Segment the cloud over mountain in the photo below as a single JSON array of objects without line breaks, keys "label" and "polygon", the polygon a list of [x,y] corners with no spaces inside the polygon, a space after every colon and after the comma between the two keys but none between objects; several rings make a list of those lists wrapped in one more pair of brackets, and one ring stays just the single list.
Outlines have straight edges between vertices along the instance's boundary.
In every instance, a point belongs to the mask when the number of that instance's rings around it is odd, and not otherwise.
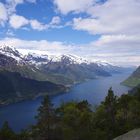
[{"label": "cloud over mountain", "polygon": [[0,45],[6,44],[7,45],[14,46],[21,49],[31,49],[39,51],[48,51],[51,53],[56,53],[60,54],[67,53],[75,54],[81,56],[86,57],[89,59],[105,60],[120,65],[139,65],[140,55],[140,27],[139,29],[140,21],[140,1],[138,0],[78,0],[78,2],[74,0],[50,0],[46,1],[30,0],[6,0],[1,2],[0,3]]}]

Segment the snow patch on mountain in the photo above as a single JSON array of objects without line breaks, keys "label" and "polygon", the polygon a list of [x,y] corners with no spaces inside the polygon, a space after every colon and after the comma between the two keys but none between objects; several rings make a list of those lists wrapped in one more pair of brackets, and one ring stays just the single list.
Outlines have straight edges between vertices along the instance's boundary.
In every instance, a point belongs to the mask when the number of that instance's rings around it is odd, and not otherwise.
[{"label": "snow patch on mountain", "polygon": [[68,64],[83,64],[83,63],[88,65],[94,63],[95,63],[100,67],[108,67],[108,68],[113,66],[115,66],[111,64],[106,61],[98,61],[91,59],[93,60],[87,60],[81,57],[75,55],[67,54],[59,55],[61,54],[50,54],[49,52],[45,51],[31,50],[21,49],[17,49],[13,47],[5,46],[0,46],[0,53],[13,58],[18,61],[16,62],[22,63],[23,61],[23,63],[27,62],[31,64],[33,64],[37,66],[37,65],[46,64],[50,62],[62,62],[67,61]]},{"label": "snow patch on mountain", "polygon": [[18,62],[21,63],[19,62],[23,61],[23,55],[20,53],[18,53],[20,52],[13,47],[5,46],[0,46],[0,53],[13,58]]}]

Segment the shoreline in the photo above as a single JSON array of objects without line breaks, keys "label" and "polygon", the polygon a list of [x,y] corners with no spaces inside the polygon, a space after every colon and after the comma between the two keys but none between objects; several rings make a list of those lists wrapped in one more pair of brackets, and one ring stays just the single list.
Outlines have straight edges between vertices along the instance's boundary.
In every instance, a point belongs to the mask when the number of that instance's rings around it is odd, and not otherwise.
[{"label": "shoreline", "polygon": [[[31,100],[35,100],[40,97],[43,97],[48,94],[41,93],[37,93],[39,94],[35,96],[22,97],[16,98],[11,101],[12,100],[8,101],[10,99],[5,100],[4,103],[0,103],[0,107],[4,107],[9,105],[19,103],[25,101]],[[87,82],[91,80],[99,79],[102,78],[106,78],[102,76],[98,76],[100,77],[95,77],[90,79],[90,78],[79,81],[75,81],[72,85],[65,85],[66,89],[65,91],[56,93],[52,93],[52,95],[48,95],[49,96],[51,97],[58,96],[63,94],[67,94],[71,89],[73,87],[82,83]],[[109,75],[108,77],[110,77]]]},{"label": "shoreline", "polygon": [[66,94],[68,91],[69,93],[69,91],[72,86],[70,87],[66,87],[66,90],[62,92],[63,91],[56,93],[58,92],[54,93],[49,94],[51,95],[44,93],[38,93],[38,95],[34,96],[22,97],[11,99],[13,100],[8,99],[0,103],[0,108],[3,107],[13,104],[14,104],[26,101],[30,100],[28,101],[32,100],[36,100],[38,98],[43,97],[47,95],[51,97],[54,96],[61,95],[62,94]]}]

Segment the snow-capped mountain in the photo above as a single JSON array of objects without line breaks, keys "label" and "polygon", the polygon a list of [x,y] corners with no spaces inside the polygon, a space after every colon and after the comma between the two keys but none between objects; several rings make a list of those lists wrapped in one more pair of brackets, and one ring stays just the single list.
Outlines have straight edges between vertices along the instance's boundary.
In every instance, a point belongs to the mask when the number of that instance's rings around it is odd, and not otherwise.
[{"label": "snow-capped mountain", "polygon": [[0,46],[0,54],[1,54],[11,57],[17,61],[19,61],[17,62],[23,61],[23,55],[20,53],[18,53],[20,52],[13,47],[5,46]]},{"label": "snow-capped mountain", "polygon": [[46,75],[38,69],[32,65],[25,61],[24,56],[17,51],[16,49],[6,46],[2,47],[0,47],[0,106],[6,104],[12,103],[27,99],[34,98],[38,96],[45,95],[52,95],[64,92],[68,89],[65,86],[58,84],[55,83],[50,80],[47,79],[47,75]]},{"label": "snow-capped mountain", "polygon": [[25,59],[26,61],[39,67],[43,65],[48,65],[46,64],[50,65],[50,63],[59,63],[64,64],[68,66],[69,65],[75,64],[76,65],[86,65],[90,66],[95,65],[98,67],[102,68],[105,72],[106,71],[110,73],[117,73],[121,71],[122,69],[121,67],[113,65],[105,61],[96,61],[92,60],[90,61],[74,55],[66,54],[62,55],[58,55],[54,56],[56,55],[40,54],[34,53],[30,53],[26,55],[25,54]]},{"label": "snow-capped mountain", "polygon": [[31,54],[30,52],[27,56],[26,54],[25,57],[24,57],[27,62],[37,65],[46,64],[50,62],[60,62],[70,64],[80,64],[84,63],[89,64],[89,63],[88,61],[81,58],[77,56],[71,55],[58,55],[60,56],[56,55],[58,56],[52,55],[40,55],[33,53]]},{"label": "snow-capped mountain", "polygon": [[42,64],[45,63],[45,64],[49,62],[51,60],[48,59],[48,55],[40,55],[33,53],[28,53],[28,55],[25,55],[24,58],[25,61],[31,64],[33,64],[37,66]]},{"label": "snow-capped mountain", "polygon": [[81,58],[83,57],[81,57],[74,55],[67,54],[59,55],[54,55],[46,54],[42,53],[44,54],[34,53],[22,54],[22,51],[18,51],[16,48],[7,46],[0,46],[0,54],[10,57],[16,60],[16,61],[22,63],[20,62],[34,64],[37,66],[37,65],[46,64],[50,62],[61,62],[69,64],[85,64],[89,65],[94,63],[95,65],[95,63],[100,67],[104,67],[109,68],[107,69],[114,67],[114,68],[118,67],[107,62],[90,60],[91,61]]},{"label": "snow-capped mountain", "polygon": [[78,82],[81,82],[88,79],[92,79],[105,76],[110,76],[113,72],[117,72],[121,69],[120,68],[112,65],[105,62],[102,62],[88,61],[80,57],[72,55],[51,55],[47,53],[39,54],[40,53],[35,53],[23,54],[21,50],[20,53],[18,50],[12,47],[7,46],[3,46],[1,47],[0,48],[0,86],[0,104],[8,104],[12,102],[18,101],[38,96],[46,94],[52,95],[53,94],[57,94],[57,93],[66,91],[68,87]]},{"label": "snow-capped mountain", "polygon": [[3,46],[1,47],[0,48],[0,68],[3,68],[10,71],[20,72],[23,76],[34,79],[41,80],[48,80],[57,83],[65,84],[82,81],[86,79],[90,79],[93,78],[100,76],[110,76],[112,72],[114,72],[118,71],[117,67],[105,62],[88,61],[80,57],[73,55],[63,54],[65,55],[51,55],[47,53],[43,53],[43,54],[39,53],[31,52],[27,54],[23,54],[21,50],[20,53],[18,50],[12,47],[7,46]]},{"label": "snow-capped mountain", "polygon": [[33,63],[37,65],[42,64],[40,63],[45,63],[45,64],[49,62],[49,61],[54,62],[64,62],[64,61],[68,63],[69,64],[81,64],[85,63],[86,64],[90,64],[95,63],[99,65],[97,66],[112,66],[116,67],[115,66],[107,62],[103,61],[96,61],[92,60],[90,61],[78,56],[74,55],[67,54],[59,55],[53,55],[33,53],[29,53],[24,56],[24,57],[27,62]]},{"label": "snow-capped mountain", "polygon": [[26,61],[27,62],[34,65],[40,69],[42,71],[47,74],[50,73],[54,75],[60,75],[69,79],[73,81],[82,81],[86,79],[94,78],[98,76],[110,76],[110,73],[104,70],[101,66],[102,65],[102,67],[108,65],[106,64],[104,65],[103,63],[101,64],[97,63],[93,61],[88,61],[80,57],[73,55],[66,54],[62,55],[54,55],[42,54],[30,53],[26,55],[24,57]]}]

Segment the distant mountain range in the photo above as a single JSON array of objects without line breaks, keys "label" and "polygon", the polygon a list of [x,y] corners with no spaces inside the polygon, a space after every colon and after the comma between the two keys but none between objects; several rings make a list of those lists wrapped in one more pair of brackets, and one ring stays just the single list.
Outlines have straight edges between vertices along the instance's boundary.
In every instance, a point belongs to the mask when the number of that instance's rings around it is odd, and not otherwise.
[{"label": "distant mountain range", "polygon": [[84,80],[96,78],[103,76],[111,76],[112,73],[117,73],[122,72],[123,68],[115,66],[112,65],[108,63],[96,62],[90,62],[79,57],[71,55],[63,55],[57,56],[45,54],[29,53],[31,54],[24,55],[16,49],[12,47],[6,46],[1,46],[0,49],[0,104],[8,103],[21,100],[28,98],[34,97],[45,94],[52,95],[62,92],[66,91],[68,89],[65,87],[73,85],[75,83],[84,81]]},{"label": "distant mountain range", "polygon": [[62,77],[63,80],[59,81],[53,80],[55,79],[50,79],[57,83],[64,82],[61,84],[65,84],[64,80],[65,79],[66,79],[65,81],[70,81],[70,83],[74,83],[83,81],[87,79],[91,79],[100,77],[101,76],[111,76],[112,73],[118,73],[123,71],[124,69],[124,68],[112,65],[108,63],[102,62],[100,62],[88,61],[80,57],[72,55],[61,55],[57,56],[51,55],[41,55],[33,53],[30,53],[24,57],[26,61],[27,62],[34,65],[36,67],[44,73],[46,74],[44,75],[51,75],[51,78],[52,78],[52,75]]},{"label": "distant mountain range", "polygon": [[98,76],[110,76],[110,73],[106,71],[97,64],[95,63],[89,63],[85,61],[82,61],[82,58],[79,62],[79,59],[75,57],[66,55],[63,55],[58,58],[55,58],[47,59],[47,56],[46,59],[41,57],[36,57],[32,55],[33,56],[30,55],[26,56],[26,60],[28,63],[35,64],[36,68],[37,67],[47,75],[58,75],[63,77],[63,79],[68,79],[72,82],[78,82],[86,80],[84,79],[89,79],[94,78]]},{"label": "distant mountain range", "polygon": [[127,78],[129,79],[126,79],[123,83],[124,85],[132,87],[138,86],[140,83],[140,66]]},{"label": "distant mountain range", "polygon": [[100,62],[94,62],[92,61],[90,62],[79,57],[71,55],[63,55],[57,56],[45,54],[38,54],[32,53],[25,55],[24,55],[14,48],[6,46],[2,47],[0,47],[0,68],[3,69],[14,72],[18,72],[23,76],[27,78],[35,79],[41,81],[46,81],[46,80],[59,84],[67,85],[72,84],[76,82],[80,82],[84,80],[89,79],[96,78],[100,76],[109,76],[113,73],[117,73],[122,71],[121,67],[114,66],[108,63]]}]

